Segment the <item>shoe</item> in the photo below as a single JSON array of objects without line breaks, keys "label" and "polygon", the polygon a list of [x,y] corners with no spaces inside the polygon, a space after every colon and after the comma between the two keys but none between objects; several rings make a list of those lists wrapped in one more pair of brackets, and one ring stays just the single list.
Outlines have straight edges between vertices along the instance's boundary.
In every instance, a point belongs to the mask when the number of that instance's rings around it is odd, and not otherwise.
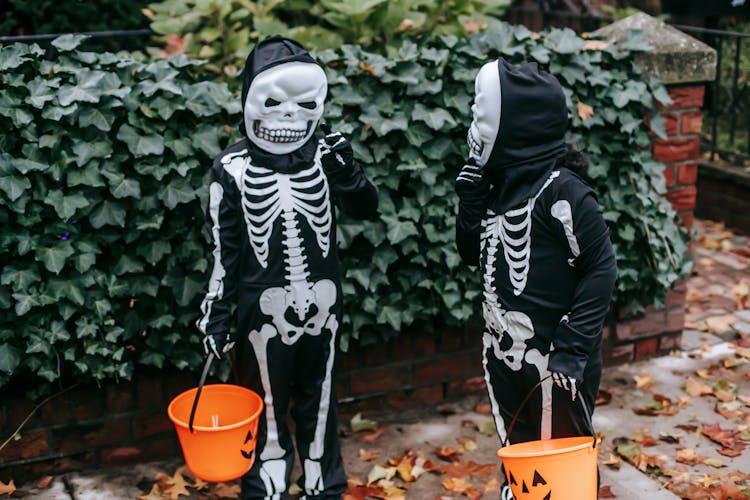
[{"label": "shoe", "polygon": [[504,484],[501,489],[500,500],[512,500],[514,499],[510,486],[506,484]]}]

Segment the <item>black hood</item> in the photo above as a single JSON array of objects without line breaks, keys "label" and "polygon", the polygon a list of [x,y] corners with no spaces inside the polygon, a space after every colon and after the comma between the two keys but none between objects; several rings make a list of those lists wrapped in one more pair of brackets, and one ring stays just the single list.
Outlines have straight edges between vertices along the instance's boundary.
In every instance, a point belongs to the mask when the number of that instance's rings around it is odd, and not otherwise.
[{"label": "black hood", "polygon": [[[291,62],[317,63],[302,45],[291,39],[275,35],[258,42],[247,57],[243,71],[243,83],[241,97],[241,102],[243,110],[252,81],[258,74],[275,66]],[[255,144],[248,136],[246,132],[243,118],[239,127],[249,141],[251,158],[255,158],[254,163],[270,168],[283,173],[289,173],[301,170],[312,162],[317,149],[318,139],[315,134],[300,148],[288,154],[276,155],[266,151]]]},{"label": "black hood", "polygon": [[517,68],[501,58],[498,62],[501,107],[498,133],[492,150],[484,168],[494,187],[495,195],[491,204],[496,213],[503,213],[534,195],[545,181],[556,162],[566,151],[564,139],[568,118],[565,96],[561,86],[554,76],[540,69],[536,63],[529,63]]}]

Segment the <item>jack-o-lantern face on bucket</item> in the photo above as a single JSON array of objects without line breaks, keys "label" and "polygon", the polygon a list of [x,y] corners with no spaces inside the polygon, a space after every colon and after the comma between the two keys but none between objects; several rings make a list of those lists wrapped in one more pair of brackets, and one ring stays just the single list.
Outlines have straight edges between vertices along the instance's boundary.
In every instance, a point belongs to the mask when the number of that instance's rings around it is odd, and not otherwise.
[{"label": "jack-o-lantern face on bucket", "polygon": [[520,492],[519,494],[518,482],[510,471],[508,473],[510,484],[514,493],[515,498],[519,500],[551,500],[551,491],[550,487],[547,487],[547,482],[537,470],[535,470],[530,482],[522,478]]}]

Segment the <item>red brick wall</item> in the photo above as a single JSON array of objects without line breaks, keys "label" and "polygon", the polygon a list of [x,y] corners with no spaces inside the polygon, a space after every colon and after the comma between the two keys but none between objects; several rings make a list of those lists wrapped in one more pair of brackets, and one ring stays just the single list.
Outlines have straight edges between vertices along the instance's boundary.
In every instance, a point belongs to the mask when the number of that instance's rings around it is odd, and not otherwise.
[{"label": "red brick wall", "polygon": [[696,183],[700,153],[700,135],[702,123],[702,107],[704,95],[704,84],[692,84],[667,87],[673,103],[661,110],[666,120],[665,127],[668,137],[664,140],[655,140],[653,146],[653,158],[666,164],[664,174],[668,191],[665,195],[682,219],[684,225],[688,228],[692,226],[696,201]]}]

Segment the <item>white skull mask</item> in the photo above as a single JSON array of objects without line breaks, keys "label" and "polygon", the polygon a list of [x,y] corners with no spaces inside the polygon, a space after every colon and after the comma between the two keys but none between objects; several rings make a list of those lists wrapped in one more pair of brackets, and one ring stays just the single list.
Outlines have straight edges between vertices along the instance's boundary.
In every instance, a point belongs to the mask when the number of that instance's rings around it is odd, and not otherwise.
[{"label": "white skull mask", "polygon": [[478,165],[484,165],[488,160],[494,146],[498,133],[500,124],[501,96],[498,62],[494,61],[484,65],[480,70],[475,79],[475,99],[472,108],[473,119],[468,132],[467,139],[470,151],[470,157],[477,161]]},{"label": "white skull mask", "polygon": [[244,121],[248,137],[258,146],[273,154],[287,154],[301,147],[313,134],[323,111],[323,105],[327,91],[327,80],[323,69],[315,63],[292,62],[275,66],[258,74],[251,83],[244,106]]}]

